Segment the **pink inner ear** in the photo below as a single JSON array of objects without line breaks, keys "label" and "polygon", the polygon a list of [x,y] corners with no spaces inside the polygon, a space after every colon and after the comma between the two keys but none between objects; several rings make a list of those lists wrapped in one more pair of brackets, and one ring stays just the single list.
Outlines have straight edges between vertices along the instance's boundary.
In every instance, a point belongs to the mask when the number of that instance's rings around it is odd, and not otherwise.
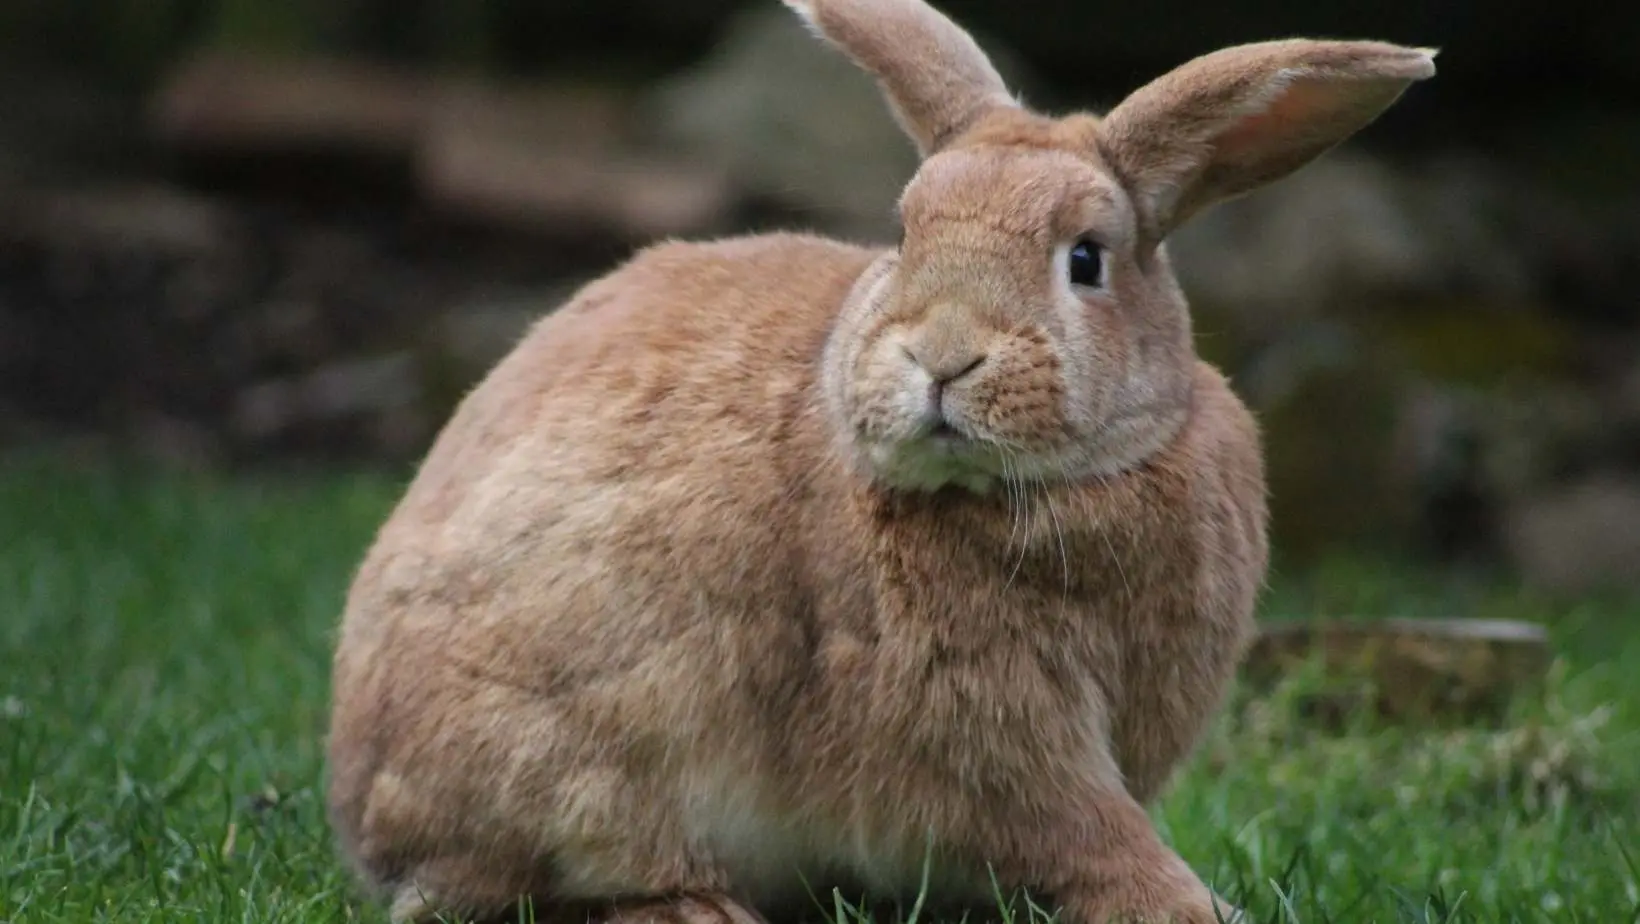
[{"label": "pink inner ear", "polygon": [[1220,159],[1242,161],[1263,156],[1272,149],[1291,145],[1330,128],[1329,124],[1343,101],[1337,87],[1321,81],[1293,80],[1263,111],[1249,115],[1239,120],[1219,137],[1217,144]]}]

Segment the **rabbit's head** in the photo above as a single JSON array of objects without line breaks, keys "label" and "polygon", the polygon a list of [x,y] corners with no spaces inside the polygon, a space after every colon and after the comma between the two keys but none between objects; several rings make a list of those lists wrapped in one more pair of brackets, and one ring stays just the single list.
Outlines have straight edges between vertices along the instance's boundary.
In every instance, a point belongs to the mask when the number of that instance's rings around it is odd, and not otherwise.
[{"label": "rabbit's head", "polygon": [[897,489],[986,488],[998,480],[1072,479],[1111,474],[1142,461],[1167,444],[1190,413],[1195,358],[1188,309],[1164,250],[1168,235],[1206,207],[1288,175],[1374,120],[1414,82],[1434,75],[1433,51],[1374,42],[1285,40],[1230,47],[1193,60],[1134,92],[1102,117],[1082,112],[1057,119],[1034,112],[1012,97],[984,53],[968,34],[922,0],[786,0],[813,28],[876,78],[896,117],[918,146],[923,161],[899,200],[903,242],[863,274],[845,304],[826,350],[824,388],[847,451],[873,479]]}]

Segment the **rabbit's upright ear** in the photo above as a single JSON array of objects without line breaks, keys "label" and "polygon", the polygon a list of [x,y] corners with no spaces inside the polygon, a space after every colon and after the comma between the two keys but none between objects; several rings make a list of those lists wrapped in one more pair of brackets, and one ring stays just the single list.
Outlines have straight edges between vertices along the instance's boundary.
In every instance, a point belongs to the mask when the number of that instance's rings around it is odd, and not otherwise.
[{"label": "rabbit's upright ear", "polygon": [[930,156],[992,108],[1015,105],[1003,81],[985,53],[967,32],[922,0],[783,0],[818,33],[876,78],[901,126],[913,137],[923,157]]},{"label": "rabbit's upright ear", "polygon": [[1433,77],[1435,51],[1383,43],[1294,39],[1234,46],[1194,59],[1136,91],[1105,116],[1099,134],[1102,155],[1132,192],[1146,232],[1159,241],[1208,205],[1241,194],[1288,175],[1371,123],[1399,98],[1411,83]]}]

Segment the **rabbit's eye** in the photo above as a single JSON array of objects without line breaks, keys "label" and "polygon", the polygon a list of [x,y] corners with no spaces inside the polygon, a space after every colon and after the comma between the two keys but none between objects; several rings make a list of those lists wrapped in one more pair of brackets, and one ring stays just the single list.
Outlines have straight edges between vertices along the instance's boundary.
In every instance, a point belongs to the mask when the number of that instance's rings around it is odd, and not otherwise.
[{"label": "rabbit's eye", "polygon": [[1103,282],[1102,251],[1098,245],[1090,241],[1083,240],[1076,243],[1069,252],[1069,279],[1073,285],[1089,287],[1099,287]]}]

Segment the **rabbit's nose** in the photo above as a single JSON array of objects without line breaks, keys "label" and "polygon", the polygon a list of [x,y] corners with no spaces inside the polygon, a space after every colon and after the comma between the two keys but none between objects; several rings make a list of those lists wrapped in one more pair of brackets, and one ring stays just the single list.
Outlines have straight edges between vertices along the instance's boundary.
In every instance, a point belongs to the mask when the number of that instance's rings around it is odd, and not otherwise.
[{"label": "rabbit's nose", "polygon": [[907,356],[930,376],[933,386],[937,389],[968,374],[979,367],[986,360],[986,355],[976,350],[940,351],[930,356],[931,351],[925,350],[919,351],[915,346],[906,348]]},{"label": "rabbit's nose", "polygon": [[931,379],[930,393],[936,403],[943,387],[972,372],[983,364],[986,358],[983,339],[974,332],[966,312],[956,304],[942,303],[934,306],[922,320],[921,324],[903,344],[903,349],[910,360],[927,373]]},{"label": "rabbit's nose", "polygon": [[948,384],[961,378],[979,367],[986,360],[984,353],[960,352],[944,353],[930,359],[920,356],[910,347],[905,350],[910,359],[929,374],[929,380],[926,390],[924,417],[927,423],[936,429],[949,428],[944,405],[944,391]]}]

